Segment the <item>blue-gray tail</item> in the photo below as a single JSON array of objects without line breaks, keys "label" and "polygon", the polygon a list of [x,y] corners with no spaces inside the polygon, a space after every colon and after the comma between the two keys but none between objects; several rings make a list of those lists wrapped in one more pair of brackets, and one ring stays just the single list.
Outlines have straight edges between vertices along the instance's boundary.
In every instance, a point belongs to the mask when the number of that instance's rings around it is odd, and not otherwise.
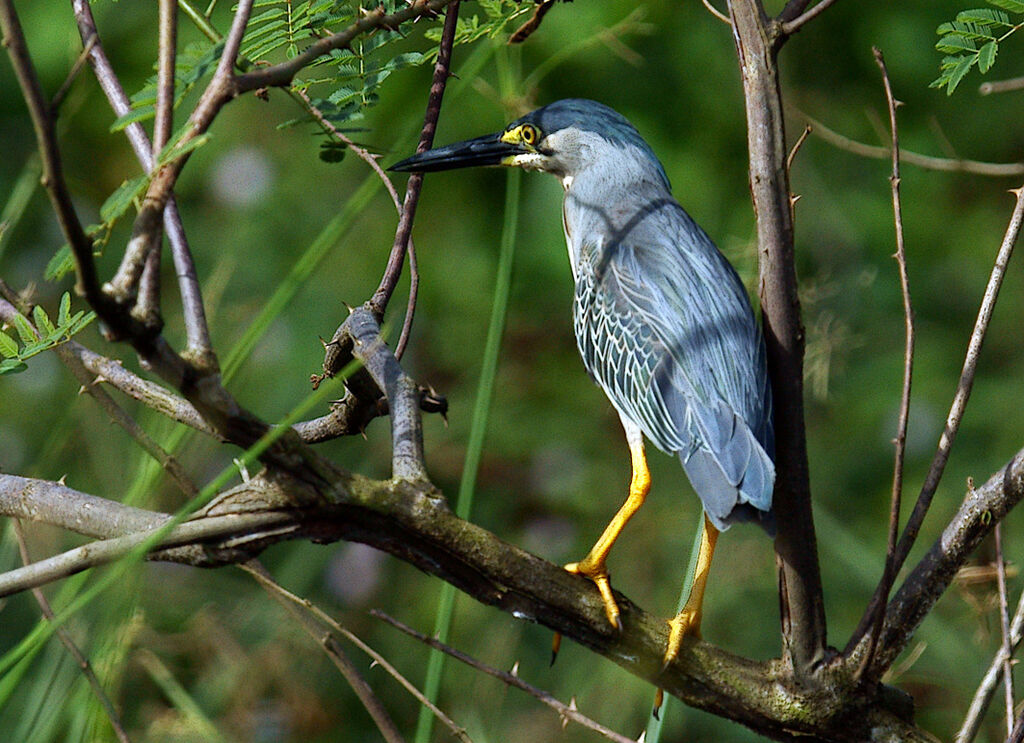
[{"label": "blue-gray tail", "polygon": [[690,481],[703,503],[705,511],[716,528],[723,531],[737,521],[755,521],[773,537],[775,533],[775,522],[771,507],[775,476],[774,462],[747,425],[737,417],[735,425],[725,441],[713,442],[714,449],[703,443],[691,452],[680,452],[679,457]]}]

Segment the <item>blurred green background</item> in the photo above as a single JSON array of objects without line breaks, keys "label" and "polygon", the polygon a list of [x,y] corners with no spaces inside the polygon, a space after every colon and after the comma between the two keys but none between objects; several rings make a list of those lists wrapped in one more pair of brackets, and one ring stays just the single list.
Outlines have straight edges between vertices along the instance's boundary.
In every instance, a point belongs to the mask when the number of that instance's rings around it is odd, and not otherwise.
[{"label": "blurred green background", "polygon": [[[865,160],[810,135],[793,164],[797,251],[808,340],[807,419],[811,477],[831,643],[845,645],[881,572],[902,367],[903,327],[886,160]],[[533,107],[564,97],[594,97],[624,113],[660,155],[679,199],[753,286],[756,269],[743,107],[731,34],[697,2],[580,1],[556,6],[524,47],[512,49],[486,39],[458,49],[436,140],[440,144],[489,132]],[[242,741],[377,741],[369,718],[324,655],[250,578],[235,570],[205,572],[169,565],[144,565],[71,621],[69,627],[115,698],[135,741],[238,740]],[[561,189],[553,177],[523,177],[511,298],[472,519],[505,539],[561,564],[586,552],[625,495],[630,465],[617,416],[577,359],[570,321],[571,283],[559,216]],[[355,156],[325,164],[313,127],[275,128],[300,112],[285,94],[271,90],[266,102],[247,95],[226,108],[186,169],[176,192],[199,268],[216,346],[222,356],[240,337],[293,264],[370,174]],[[839,3],[791,40],[780,55],[789,138],[795,142],[807,115],[850,137],[875,145],[887,142],[885,99],[871,46],[883,49],[898,100],[901,143],[915,152],[1001,162],[1022,159],[1021,93],[979,97],[975,72],[952,98],[927,86],[938,75],[935,28],[967,5],[948,0]],[[451,499],[458,489],[493,292],[506,174],[492,169],[428,176],[414,229],[421,279],[415,326],[405,365],[415,378],[449,397],[449,426],[435,416],[425,419],[429,472]],[[918,331],[904,501],[915,498],[951,400],[970,329],[1020,181],[932,172],[904,165],[902,188],[909,268]],[[56,479],[90,493],[170,511],[182,502],[170,479],[155,474],[143,456],[50,354],[0,382],[0,468],[7,473]],[[395,211],[381,189],[309,277],[229,385],[239,400],[267,420],[278,420],[304,397],[323,357],[320,341],[377,286],[394,233]],[[360,545],[286,544],[268,550],[264,562],[285,586],[316,601],[421,685],[428,652],[366,614],[376,606],[430,633],[441,582]],[[451,644],[501,669],[518,662],[520,675],[618,731],[636,738],[647,722],[654,689],[568,642],[554,668],[547,667],[551,633],[459,596]],[[961,501],[968,476],[983,482],[1024,444],[1024,424],[1017,413],[1024,368],[1020,329],[1024,282],[1014,261],[989,333],[968,413],[912,564]],[[946,739],[955,730],[999,641],[994,580],[954,585],[922,627],[892,682],[915,695],[921,724]],[[651,612],[673,613],[700,507],[675,459],[653,452],[653,494],[611,555],[614,585]],[[705,639],[737,653],[765,659],[779,654],[778,605],[770,540],[742,525],[722,537],[711,576],[703,626]],[[103,740],[110,736],[80,674],[62,647],[53,640],[19,674],[0,716],[1,738],[20,741]],[[90,72],[72,87],[60,119],[62,153],[77,208],[87,224],[118,184],[140,172]],[[479,742],[600,739],[496,681],[449,662],[439,704]],[[19,223],[0,242],[0,276],[53,310],[73,281],[44,282],[41,270],[62,242],[44,193],[36,189]],[[394,73],[352,138],[382,152],[385,165],[411,153],[432,71],[427,65]],[[102,40],[129,93],[153,72],[156,10],[148,4],[97,2],[94,7]],[[20,2],[18,8],[46,91],[57,90],[81,44],[65,3]],[[34,137],[6,56],[0,65],[0,209],[33,162]],[[374,477],[389,475],[388,426],[379,420],[361,437],[318,447],[343,466]],[[663,740],[755,740],[756,736],[730,723],[674,705]],[[383,672],[351,651],[403,731],[411,738],[419,705]],[[39,610],[29,594],[7,600],[0,615],[0,653],[16,645],[36,622]],[[191,436],[179,455],[202,485],[237,452]],[[28,529],[35,558],[82,542],[53,529]],[[1013,77],[1024,68],[1024,44],[1008,41],[990,77]],[[1020,515],[1010,514],[1004,534],[1010,562],[1021,562]],[[164,312],[173,343],[182,337],[169,268]],[[155,437],[168,441],[174,427],[125,402]],[[80,340],[137,368],[127,349],[106,346],[91,327]],[[128,233],[122,225],[99,265],[110,276]],[[388,317],[394,335],[401,324],[407,275]],[[8,526],[0,568],[20,564]],[[479,74],[459,74],[472,54],[486,61]],[[426,49],[421,22],[407,40],[409,49]],[[1001,740],[997,713],[978,740]],[[200,37],[183,18],[182,43]],[[224,6],[213,20],[224,31],[230,9]],[[175,702],[174,683],[194,704]],[[1011,579],[1011,605],[1021,586]]]}]

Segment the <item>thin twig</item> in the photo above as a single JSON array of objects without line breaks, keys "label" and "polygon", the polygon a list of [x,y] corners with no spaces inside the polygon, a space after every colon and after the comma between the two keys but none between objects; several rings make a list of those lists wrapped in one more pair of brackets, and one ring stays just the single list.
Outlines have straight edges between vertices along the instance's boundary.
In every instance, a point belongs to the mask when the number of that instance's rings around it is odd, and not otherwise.
[{"label": "thin twig", "polygon": [[1011,736],[1014,726],[1014,694],[1012,670],[1011,645],[1011,636],[1008,612],[1008,602],[1006,580],[1006,569],[1002,543],[1001,524],[997,522],[994,531],[995,552],[1000,613],[1001,645],[1003,657],[1003,679],[1004,683],[1006,726],[1007,736]]},{"label": "thin twig", "polygon": [[72,85],[77,78],[85,64],[95,40],[95,38],[86,43],[82,51],[76,59],[64,82],[54,95],[50,102],[51,115],[56,119],[59,115],[59,110]]},{"label": "thin twig", "polygon": [[896,113],[897,106],[882,51],[875,46],[872,53],[881,72],[888,110],[891,135],[892,171],[890,176],[896,241],[895,257],[898,267],[904,311],[905,329],[904,367],[902,391],[895,445],[894,466],[885,562],[881,579],[876,595],[877,601],[873,600],[867,611],[872,614],[867,648],[855,675],[858,679],[871,666],[885,615],[885,608],[895,577],[895,553],[899,529],[907,432],[911,394],[915,337],[914,314],[911,300],[906,258],[900,191],[900,156],[898,127]]},{"label": "thin twig", "polygon": [[[119,302],[126,303],[135,296],[139,279],[148,256],[156,250],[160,239],[164,208],[188,156],[183,154],[159,168],[152,178],[133,226],[132,235],[115,276],[104,287],[106,292]],[[206,131],[213,119],[229,98],[234,79],[233,69],[252,10],[253,0],[241,0],[237,5],[230,29],[224,40],[224,47],[214,73],[189,119],[192,126],[180,142],[182,146]],[[152,325],[157,320],[148,315],[145,319]]]},{"label": "thin twig", "polygon": [[557,0],[543,0],[536,3],[532,16],[509,37],[508,44],[518,44],[523,42],[539,28],[544,17]]},{"label": "thin twig", "polygon": [[426,645],[442,652],[471,667],[495,678],[510,686],[520,689],[557,712],[562,719],[568,719],[596,732],[617,743],[634,743],[636,742],[604,726],[581,713],[572,706],[566,705],[547,692],[523,681],[518,675],[494,668],[436,639],[426,636],[380,610],[373,609],[370,614]]},{"label": "thin twig", "polygon": [[997,686],[1000,677],[1004,672],[1007,661],[1012,659],[1012,654],[1018,647],[1024,637],[1024,593],[1022,593],[1015,610],[1010,626],[1010,644],[1008,650],[1004,642],[995,654],[974,695],[963,722],[954,739],[954,743],[970,743],[976,736],[982,720]]},{"label": "thin twig", "polygon": [[[217,365],[213,350],[197,273],[175,200],[172,195],[168,200],[164,215],[164,228],[171,251],[182,302],[187,354],[193,363],[203,369],[215,369]],[[84,46],[89,49],[88,57],[98,81],[116,116],[121,117],[131,111],[131,104],[106,55],[98,35],[89,0],[72,0],[72,7]],[[152,169],[154,160],[152,147],[142,123],[134,122],[125,127],[125,132],[137,158],[147,173]]]},{"label": "thin twig", "polygon": [[787,171],[790,171],[796,156],[808,137],[812,130],[811,125],[806,125],[803,131],[791,149],[786,160],[786,167]]},{"label": "thin twig", "polygon": [[731,25],[731,21],[728,15],[720,11],[711,4],[710,0],[701,0],[706,9],[714,16],[728,25]]},{"label": "thin twig", "polygon": [[1024,189],[1015,189],[1016,204],[991,272],[969,343],[957,388],[938,447],[917,502],[901,537],[894,569],[898,572],[907,556],[942,476],[954,440],[958,431],[964,410],[969,399],[981,350],[1009,262],[1024,219]]},{"label": "thin twig", "polygon": [[[97,676],[89,660],[79,648],[65,627],[59,625],[55,630],[56,635],[79,667],[106,715],[113,731],[120,743],[132,743],[122,725],[118,714]],[[22,525],[20,519],[11,519],[23,564],[28,565],[32,563]],[[33,588],[32,593],[40,608],[42,614],[47,621],[52,622],[56,617],[48,600],[40,588]]]},{"label": "thin twig", "polygon": [[[389,259],[379,286],[368,304],[378,321],[382,318],[402,271],[407,246],[423,181],[422,173],[413,173],[408,180],[402,211]],[[427,104],[424,122],[416,152],[421,153],[431,149],[445,89],[450,72],[451,56],[460,2],[456,0],[447,7],[444,25]],[[411,325],[412,313],[407,311],[399,344],[404,349],[402,338],[407,338]]]},{"label": "thin twig", "polygon": [[[1016,198],[1015,206],[989,278],[968,346],[957,387],[937,449],[913,509],[903,530],[893,561],[893,575],[898,574],[911,550],[941,479],[965,409],[971,393],[979,356],[1014,246],[1024,221],[1024,187],[1012,191]],[[868,632],[869,622],[866,614],[846,647],[846,654],[851,653]],[[879,585],[872,602],[879,601],[883,586]]]},{"label": "thin twig", "polygon": [[422,704],[428,708],[452,733],[456,737],[464,743],[473,743],[465,729],[459,726],[439,708],[431,702],[384,657],[308,599],[299,596],[287,590],[276,581],[259,561],[254,559],[238,566],[251,575],[277,600],[290,611],[297,607],[306,612],[339,635],[350,641],[369,656]]},{"label": "thin twig", "polygon": [[1019,77],[1000,81],[987,81],[979,85],[978,91],[980,95],[987,95],[997,93],[1016,91],[1024,88],[1024,77]]},{"label": "thin twig", "polygon": [[12,0],[0,0],[0,31],[32,120],[43,167],[43,182],[69,246],[76,265],[79,292],[96,308],[106,306],[106,300],[101,291],[94,261],[92,240],[87,236],[75,211],[64,175],[49,105],[45,98],[28,50],[23,30]]},{"label": "thin twig", "polygon": [[[946,172],[961,172],[991,177],[1019,176],[1024,174],[1024,162],[1012,163],[993,163],[970,160],[934,157],[905,150],[900,151],[901,162],[932,170]],[[840,134],[804,113],[799,113],[813,128],[813,133],[833,145],[858,155],[874,159],[888,159],[892,156],[889,148],[864,144]]]},{"label": "thin twig", "polygon": [[328,631],[326,634],[323,627],[316,617],[301,608],[308,608],[303,601],[280,586],[257,560],[253,559],[238,566],[254,577],[276,602],[281,605],[322,648],[352,688],[371,717],[387,743],[403,743],[403,738],[383,704],[342,649],[337,641]]},{"label": "thin twig", "polygon": [[782,30],[785,35],[790,36],[800,30],[802,26],[809,22],[815,18],[830,7],[837,0],[821,0],[811,8],[792,20],[782,22]]},{"label": "thin twig", "polygon": [[153,134],[152,155],[155,160],[168,141],[173,128],[173,114],[175,94],[175,71],[177,32],[177,0],[159,0],[159,43],[157,93]]}]

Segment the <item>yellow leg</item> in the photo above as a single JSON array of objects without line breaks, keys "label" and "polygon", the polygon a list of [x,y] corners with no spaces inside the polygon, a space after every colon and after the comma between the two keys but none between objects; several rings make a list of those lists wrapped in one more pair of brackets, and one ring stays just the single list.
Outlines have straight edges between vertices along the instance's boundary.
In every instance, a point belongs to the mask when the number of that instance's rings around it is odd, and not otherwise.
[{"label": "yellow leg", "polygon": [[700,546],[690,594],[682,610],[676,617],[669,621],[670,631],[668,643],[664,658],[663,665],[666,666],[677,657],[684,637],[689,636],[699,638],[704,594],[709,570],[719,532],[705,514]]},{"label": "yellow leg", "polygon": [[606,562],[609,552],[628,521],[643,504],[650,489],[650,475],[645,456],[643,440],[638,429],[634,433],[627,427],[627,436],[630,445],[632,469],[632,475],[628,498],[605,529],[601,536],[583,560],[565,566],[565,570],[585,576],[595,583],[601,595],[609,622],[617,629],[621,631],[622,627],[620,613],[611,591]]}]

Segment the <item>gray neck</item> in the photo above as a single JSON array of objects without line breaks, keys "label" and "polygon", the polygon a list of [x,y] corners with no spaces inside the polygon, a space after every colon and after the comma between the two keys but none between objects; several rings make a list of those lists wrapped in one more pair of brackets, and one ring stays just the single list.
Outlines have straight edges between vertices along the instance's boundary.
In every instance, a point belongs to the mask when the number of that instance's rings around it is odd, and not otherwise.
[{"label": "gray neck", "polygon": [[561,179],[566,190],[563,206],[563,221],[571,266],[575,278],[584,263],[598,259],[617,243],[616,237],[629,233],[642,219],[668,202],[674,203],[668,184],[662,171],[639,158],[617,157],[616,162],[622,166],[607,167],[599,160],[592,166]]}]

